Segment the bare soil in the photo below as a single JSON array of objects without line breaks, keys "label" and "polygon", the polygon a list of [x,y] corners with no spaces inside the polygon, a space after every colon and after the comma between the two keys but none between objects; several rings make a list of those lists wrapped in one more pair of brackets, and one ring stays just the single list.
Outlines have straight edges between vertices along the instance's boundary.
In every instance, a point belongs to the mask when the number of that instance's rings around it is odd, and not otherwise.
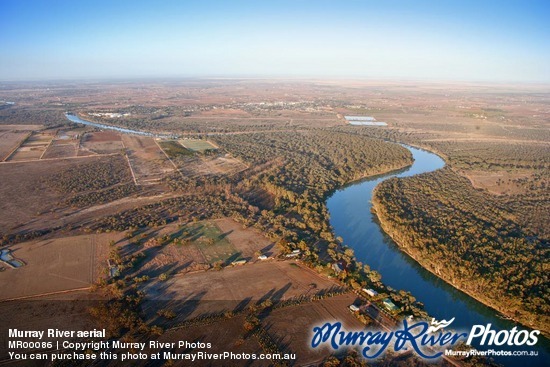
[{"label": "bare soil", "polygon": [[56,158],[69,158],[77,156],[79,143],[78,140],[54,140],[49,146],[46,151],[42,157],[43,159]]},{"label": "bare soil", "polygon": [[21,142],[30,134],[30,132],[17,130],[13,131],[9,130],[0,130],[0,161],[7,159],[10,154],[14,149],[18,147]]},{"label": "bare soil", "polygon": [[521,194],[524,190],[524,188],[513,181],[514,180],[531,177],[532,173],[530,172],[517,172],[495,171],[488,172],[486,171],[466,171],[464,174],[470,181],[475,188],[480,188],[486,190],[495,195],[506,195]]},{"label": "bare soil", "polygon": [[33,132],[30,137],[23,141],[17,150],[10,156],[5,160],[10,161],[19,161],[36,160],[40,159],[46,150],[52,140],[54,136],[50,134],[39,132]]},{"label": "bare soil", "polygon": [[316,273],[292,261],[280,261],[272,260],[268,261],[226,268],[220,271],[214,270],[177,276],[164,281],[151,280],[144,288],[147,300],[144,307],[149,313],[154,312],[160,306],[175,310],[178,322],[201,315],[242,309],[250,305],[268,300],[274,302],[302,295],[312,295],[340,288],[339,284]]},{"label": "bare soil", "polygon": [[174,167],[156,143],[153,138],[128,135],[122,135],[122,140],[127,152],[128,157],[133,171],[136,177],[137,182],[141,184],[162,179],[165,175],[174,171]]},{"label": "bare soil", "polygon": [[180,172],[185,176],[194,177],[208,175],[230,175],[242,171],[247,168],[247,165],[234,157],[226,156],[210,157],[207,156],[203,157],[195,157],[186,161],[184,164],[179,167]]},{"label": "bare soil", "polygon": [[40,295],[46,293],[57,292],[88,287],[100,277],[106,275],[107,261],[110,241],[123,241],[123,234],[117,233],[110,234],[94,234],[26,242],[10,246],[13,256],[23,261],[26,265],[16,269],[8,268],[0,273],[0,300]]},{"label": "bare soil", "polygon": [[91,153],[102,154],[116,153],[122,151],[124,148],[120,134],[113,132],[90,132],[83,135],[80,145],[81,151],[78,153],[81,155],[86,155]]},{"label": "bare soil", "polygon": [[[147,255],[147,260],[140,266],[140,270],[150,276],[155,277],[163,273],[176,274],[208,269],[215,263],[211,257],[212,251],[205,252],[204,246],[198,246],[195,242],[202,240],[198,237],[197,241],[191,241],[186,244],[169,244],[161,246],[149,246],[147,241],[144,249]],[[260,252],[268,256],[276,256],[279,252],[272,241],[268,239],[260,232],[253,228],[243,228],[241,224],[230,218],[217,219],[219,220],[199,222],[193,225],[212,224],[218,228],[222,237],[229,242],[234,255],[228,254],[223,262],[229,262],[238,258],[253,262],[258,261],[255,253]],[[158,238],[166,235],[173,236],[180,236],[181,231],[186,230],[186,226],[172,224],[147,231],[137,237]],[[208,246],[217,246],[213,244]]]},{"label": "bare soil", "polygon": [[310,348],[313,331],[313,327],[320,326],[329,321],[339,321],[348,330],[361,330],[365,327],[350,311],[348,307],[356,300],[357,296],[353,292],[300,305],[276,309],[261,322],[273,339],[277,341],[279,345],[284,346],[283,351],[287,353],[296,353],[297,357],[296,365],[305,365],[316,364],[335,352],[327,347]]}]

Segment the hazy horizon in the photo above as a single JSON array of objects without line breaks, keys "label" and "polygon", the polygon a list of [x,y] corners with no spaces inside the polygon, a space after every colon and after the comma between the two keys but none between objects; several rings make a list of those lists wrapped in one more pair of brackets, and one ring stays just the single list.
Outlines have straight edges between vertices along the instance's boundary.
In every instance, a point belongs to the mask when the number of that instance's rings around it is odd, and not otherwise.
[{"label": "hazy horizon", "polygon": [[206,78],[370,79],[391,80],[399,79],[428,81],[548,83],[550,79],[550,27],[546,19],[550,11],[550,4],[543,1],[421,1],[412,3],[405,1],[298,1],[256,2],[246,1],[164,2],[143,4],[126,1],[109,2],[105,1],[9,1],[2,1],[3,10],[0,16],[0,50],[0,81],[96,80]]}]

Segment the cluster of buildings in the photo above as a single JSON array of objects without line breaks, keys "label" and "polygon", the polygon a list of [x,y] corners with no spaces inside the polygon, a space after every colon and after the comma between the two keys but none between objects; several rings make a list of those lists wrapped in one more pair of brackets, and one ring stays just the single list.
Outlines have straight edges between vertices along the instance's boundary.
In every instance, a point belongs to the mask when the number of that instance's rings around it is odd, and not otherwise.
[{"label": "cluster of buildings", "polygon": [[345,120],[351,125],[362,126],[387,126],[387,122],[376,121],[375,117],[369,116],[344,116]]},{"label": "cluster of buildings", "polygon": [[89,113],[89,115],[93,116],[100,117],[117,118],[130,116],[130,113],[120,113],[106,112],[104,113]]}]

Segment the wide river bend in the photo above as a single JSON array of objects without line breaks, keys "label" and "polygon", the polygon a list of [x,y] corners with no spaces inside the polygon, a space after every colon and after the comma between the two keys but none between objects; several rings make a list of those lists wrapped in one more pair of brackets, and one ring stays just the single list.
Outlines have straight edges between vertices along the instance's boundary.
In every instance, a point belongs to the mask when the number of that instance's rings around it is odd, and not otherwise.
[{"label": "wide river bend", "polygon": [[[434,171],[445,167],[445,162],[434,153],[401,144],[413,154],[414,163],[410,167],[385,174],[371,177],[349,185],[335,192],[326,202],[330,215],[330,222],[337,236],[342,237],[345,244],[354,249],[357,259],[380,273],[385,284],[393,288],[410,291],[415,298],[424,304],[427,312],[438,320],[448,320],[455,317],[452,328],[470,330],[472,325],[492,323],[492,329],[509,330],[514,326],[523,327],[497,317],[497,312],[458,290],[423,268],[415,261],[399,249],[392,239],[383,232],[378,223],[375,215],[371,211],[372,205],[371,201],[373,190],[379,183],[391,177],[401,178]],[[519,366],[547,367],[550,360],[550,341],[539,335],[539,341],[535,347],[514,347],[509,351],[526,350],[535,350],[539,353],[538,357],[494,357],[495,361],[508,367]],[[66,118],[73,122],[124,133],[156,137],[168,137],[147,132],[96,123],[84,120],[73,114],[66,113]],[[496,350],[506,349],[506,347],[492,347]],[[488,347],[477,346],[482,351]]]},{"label": "wide river bend", "polygon": [[[411,151],[415,162],[410,167],[382,175],[371,177],[349,185],[335,192],[326,202],[330,215],[330,221],[336,236],[341,236],[345,244],[353,249],[358,260],[368,265],[382,275],[382,282],[392,288],[410,291],[415,298],[424,304],[427,312],[438,320],[455,318],[451,328],[469,330],[474,325],[491,323],[494,330],[510,329],[516,325],[520,330],[526,328],[498,317],[497,312],[458,290],[423,268],[414,260],[402,251],[381,229],[375,215],[371,211],[372,205],[371,201],[373,190],[379,183],[391,177],[401,178],[434,171],[444,167],[446,162],[434,153],[408,146],[402,145]],[[528,350],[538,350],[539,357],[494,357],[495,361],[506,366],[548,366],[550,362],[550,342],[545,338],[539,335],[539,342],[533,347],[512,347],[509,351]],[[499,350],[507,348],[494,346],[491,349]],[[482,351],[488,347],[477,346]]]}]

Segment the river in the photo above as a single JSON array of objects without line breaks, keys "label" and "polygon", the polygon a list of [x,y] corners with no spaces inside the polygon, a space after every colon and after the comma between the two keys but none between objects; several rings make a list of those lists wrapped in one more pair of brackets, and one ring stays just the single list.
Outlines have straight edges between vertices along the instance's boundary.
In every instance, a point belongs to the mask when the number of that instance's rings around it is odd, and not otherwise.
[{"label": "river", "polygon": [[[345,244],[353,249],[358,260],[368,265],[382,275],[382,282],[392,288],[410,291],[414,297],[425,305],[425,311],[438,320],[455,318],[451,328],[469,330],[474,325],[491,323],[496,330],[510,329],[516,325],[520,330],[526,328],[498,317],[497,312],[458,290],[423,268],[415,261],[403,252],[398,247],[381,229],[375,215],[371,213],[371,201],[373,189],[381,182],[391,177],[407,177],[440,169],[445,166],[445,162],[437,155],[427,151],[403,145],[413,153],[414,163],[408,168],[373,177],[351,184],[336,192],[326,201],[330,216],[330,221],[336,236],[341,236]],[[550,341],[539,335],[539,342],[533,347],[524,346],[508,349],[498,346],[489,347],[495,350],[535,350],[539,352],[539,357],[494,357],[495,361],[506,366],[548,366],[550,359]],[[478,346],[480,350],[490,349],[488,347]]]},{"label": "river", "polygon": [[102,129],[112,130],[117,131],[122,133],[138,135],[153,137],[162,138],[171,138],[171,136],[136,130],[109,125],[98,123],[93,122],[82,119],[75,115],[70,113],[65,113],[66,118],[72,122],[86,125],[96,127]]}]

